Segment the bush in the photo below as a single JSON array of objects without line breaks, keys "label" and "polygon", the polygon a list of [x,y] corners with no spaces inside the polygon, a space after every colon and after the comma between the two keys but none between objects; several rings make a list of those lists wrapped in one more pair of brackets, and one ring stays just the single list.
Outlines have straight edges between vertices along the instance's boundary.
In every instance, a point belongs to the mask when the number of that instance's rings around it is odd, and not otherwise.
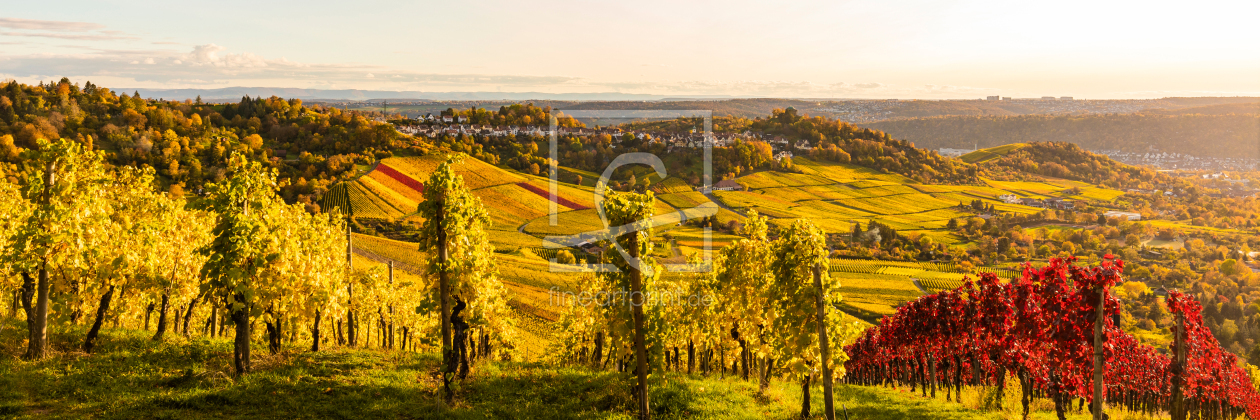
[{"label": "bush", "polygon": [[568,250],[561,250],[556,253],[556,262],[562,264],[575,264],[576,260],[573,254]]}]

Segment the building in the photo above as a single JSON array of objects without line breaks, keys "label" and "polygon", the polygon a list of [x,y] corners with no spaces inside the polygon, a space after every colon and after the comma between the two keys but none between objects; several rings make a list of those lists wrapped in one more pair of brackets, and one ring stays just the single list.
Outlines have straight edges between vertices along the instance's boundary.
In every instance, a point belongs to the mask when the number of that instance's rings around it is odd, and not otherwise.
[{"label": "building", "polygon": [[1011,204],[1020,204],[1022,203],[1021,199],[1017,196],[1013,194],[1003,194],[998,196],[998,199],[1002,200],[1004,203]]},{"label": "building", "polygon": [[1056,198],[1048,198],[1043,201],[1045,208],[1050,208],[1064,210],[1070,210],[1074,209],[1074,202],[1071,200]]},{"label": "building", "polygon": [[958,157],[974,151],[973,149],[960,149],[946,148],[942,148],[938,150],[939,154],[944,157]]},{"label": "building", "polygon": [[1072,101],[1073,99],[1073,97],[1068,96],[1064,96],[1059,98],[1059,99],[1065,101]]},{"label": "building", "polygon": [[987,96],[986,100],[992,101],[996,101],[1000,100],[1000,97],[998,96]]},{"label": "building", "polygon": [[743,186],[736,182],[732,180],[722,180],[713,185],[713,190],[720,191],[743,191]]},{"label": "building", "polygon": [[1114,218],[1122,218],[1129,221],[1137,221],[1141,220],[1141,214],[1133,212],[1113,211],[1108,211],[1104,213],[1105,217],[1109,219]]},{"label": "building", "polygon": [[1013,99],[1010,97],[1002,97],[1001,100],[1005,101],[1009,101]]},{"label": "building", "polygon": [[1040,98],[1043,100],[1055,100],[1056,98],[1052,96],[1044,96]]}]

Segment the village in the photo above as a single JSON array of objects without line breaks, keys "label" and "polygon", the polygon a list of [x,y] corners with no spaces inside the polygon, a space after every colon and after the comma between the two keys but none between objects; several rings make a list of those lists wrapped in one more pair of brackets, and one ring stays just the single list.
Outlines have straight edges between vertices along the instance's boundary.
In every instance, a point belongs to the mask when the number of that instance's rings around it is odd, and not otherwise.
[{"label": "village", "polygon": [[[586,128],[582,127],[557,127],[534,125],[517,126],[513,125],[500,126],[469,124],[467,117],[459,116],[426,114],[415,119],[415,123],[396,124],[397,130],[407,135],[435,138],[445,136],[475,136],[496,137],[519,136],[531,137],[570,136],[585,137],[599,135],[607,135],[617,139],[628,134],[646,142],[661,144],[667,147],[667,153],[678,150],[701,149],[705,146],[705,133],[694,130],[684,134],[667,133],[648,131],[627,131],[613,127]],[[807,152],[813,148],[808,140],[800,140],[793,142],[781,136],[774,136],[747,131],[735,134],[711,134],[711,147],[727,147],[739,141],[760,141],[771,145],[776,160],[793,157],[793,152]],[[609,147],[617,148],[615,143]]]}]

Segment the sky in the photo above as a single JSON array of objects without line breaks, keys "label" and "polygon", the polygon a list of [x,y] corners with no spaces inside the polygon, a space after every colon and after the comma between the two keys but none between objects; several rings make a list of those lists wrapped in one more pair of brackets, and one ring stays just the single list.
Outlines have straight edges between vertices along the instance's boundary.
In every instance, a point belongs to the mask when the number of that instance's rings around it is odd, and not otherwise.
[{"label": "sky", "polygon": [[1090,99],[1155,98],[1173,96],[1260,96],[1260,1],[1137,2],[1077,1],[756,1],[440,1],[243,1],[187,2],[119,0],[77,1],[0,1],[0,77],[31,83],[64,77],[114,88],[184,88],[267,87],[444,92],[636,93],[684,97],[706,95],[815,98],[971,99],[992,95],[1019,97],[1066,96]]}]

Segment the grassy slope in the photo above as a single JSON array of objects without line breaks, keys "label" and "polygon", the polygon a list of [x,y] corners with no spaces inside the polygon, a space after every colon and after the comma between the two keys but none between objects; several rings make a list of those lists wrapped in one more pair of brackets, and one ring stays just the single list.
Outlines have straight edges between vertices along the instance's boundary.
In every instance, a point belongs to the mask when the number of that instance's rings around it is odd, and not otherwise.
[{"label": "grassy slope", "polygon": [[981,163],[996,159],[1022,147],[1027,145],[1023,143],[1013,143],[994,147],[978,150],[965,154],[959,158],[965,162],[975,164]]},{"label": "grassy slope", "polygon": [[[22,419],[246,418],[250,419],[413,418],[630,419],[632,415],[629,375],[536,363],[496,362],[479,365],[459,389],[456,403],[447,406],[441,398],[436,354],[331,348],[319,353],[304,352],[302,342],[274,356],[267,353],[261,339],[254,342],[255,373],[234,380],[230,375],[231,345],[230,340],[174,337],[163,343],[151,341],[147,332],[105,329],[98,352],[92,355],[66,350],[76,345],[83,335],[82,327],[51,337],[56,352],[52,358],[35,363],[17,360],[22,323],[6,319],[0,332],[0,417]],[[654,418],[789,419],[800,413],[800,385],[775,379],[765,395],[757,395],[756,384],[745,381],[669,373],[653,376],[651,388]],[[964,389],[963,403],[944,402],[943,391],[934,400],[899,390],[838,384],[835,391],[837,412],[846,409],[851,419],[994,419],[1019,418],[1010,407],[1018,407],[1014,391],[1005,398],[1006,411],[979,410],[987,394],[975,388]],[[1038,400],[1033,419],[1052,419],[1047,400]],[[821,418],[821,388],[811,388],[815,418]],[[1083,419],[1087,416],[1075,412],[1069,419]]]}]

